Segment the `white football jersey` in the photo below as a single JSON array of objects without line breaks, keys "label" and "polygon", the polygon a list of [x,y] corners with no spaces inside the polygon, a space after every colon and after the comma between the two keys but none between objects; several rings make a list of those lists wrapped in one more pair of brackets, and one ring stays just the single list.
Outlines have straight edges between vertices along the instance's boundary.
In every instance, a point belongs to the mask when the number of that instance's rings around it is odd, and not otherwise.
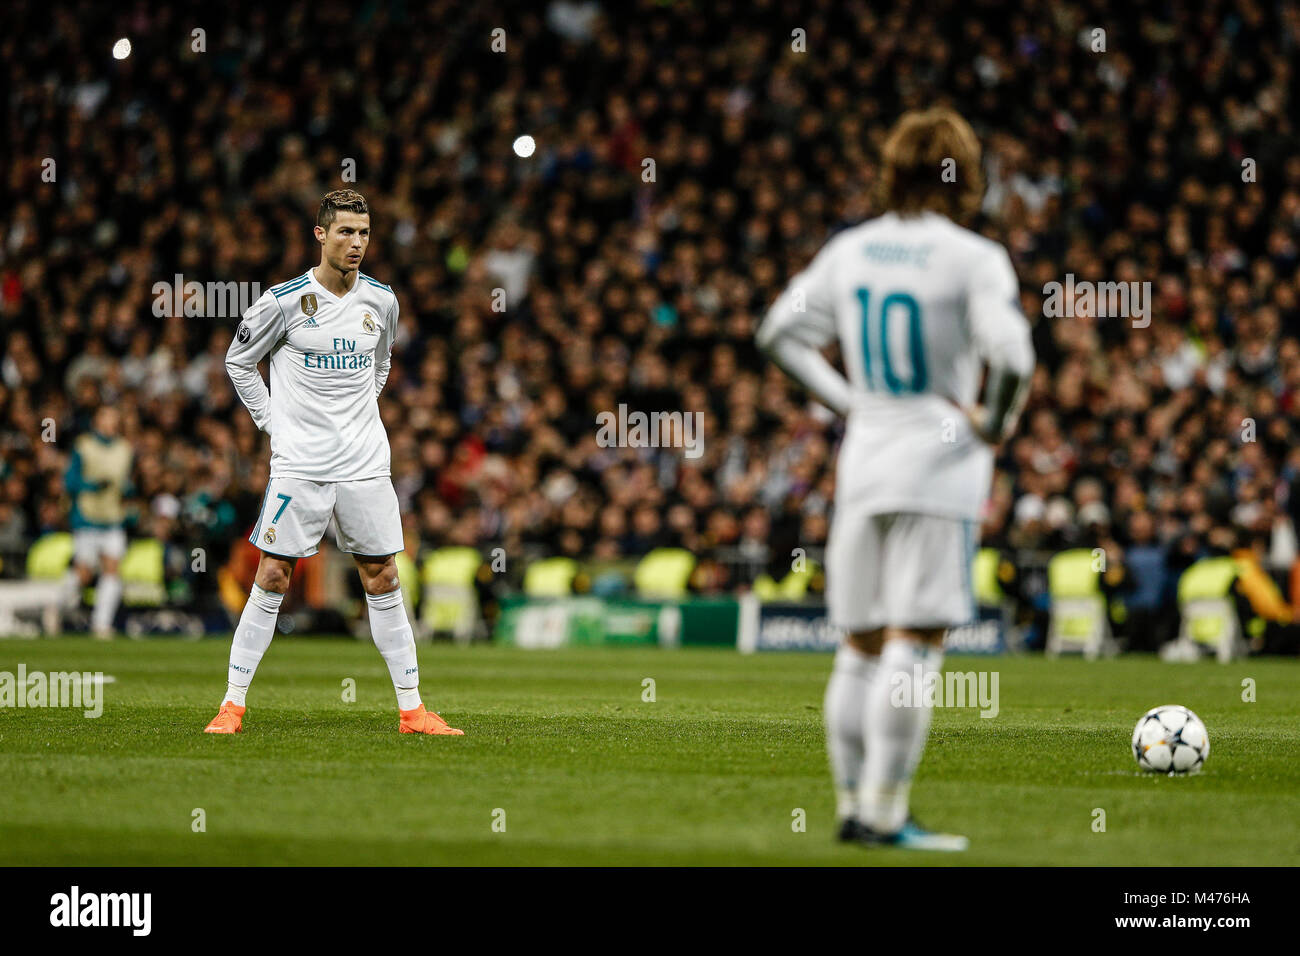
[{"label": "white football jersey", "polygon": [[975,405],[985,359],[1028,376],[1035,363],[1029,326],[1019,306],[1019,284],[1009,257],[1002,247],[934,212],[908,217],[890,213],[837,234],[790,283],[764,322],[819,349],[838,337],[853,400],[837,467],[837,504],[867,513],[906,512],[976,519],[991,487],[993,454],[957,406]]},{"label": "white football jersey", "polygon": [[[268,290],[245,313],[228,351],[226,365],[233,384],[257,426],[271,435],[270,477],[294,477],[329,482],[359,480],[390,475],[390,448],[376,400],[389,375],[392,345],[398,322],[398,302],[393,290],[360,272],[352,288],[340,298],[325,289],[311,271]],[[270,353],[270,392],[256,365]]]}]

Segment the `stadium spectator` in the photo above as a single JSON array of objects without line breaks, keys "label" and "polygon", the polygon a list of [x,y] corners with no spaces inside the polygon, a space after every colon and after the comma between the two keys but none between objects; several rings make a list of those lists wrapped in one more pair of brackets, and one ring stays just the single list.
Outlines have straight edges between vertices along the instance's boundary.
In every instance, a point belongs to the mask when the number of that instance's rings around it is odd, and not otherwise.
[{"label": "stadium spectator", "polygon": [[[394,443],[394,479],[426,549],[456,540],[515,555],[628,556],[656,542],[685,546],[714,564],[698,578],[711,588],[744,586],[735,548],[754,552],[753,509],[781,505],[820,548],[839,427],[753,352],[752,325],[784,283],[836,229],[871,215],[876,145],[901,109],[948,103],[970,118],[986,144],[988,191],[976,226],[1012,249],[1040,362],[1021,433],[1002,450],[993,504],[1000,545],[1031,555],[1141,525],[1124,560],[1146,614],[1158,589],[1153,550],[1164,549],[1174,576],[1215,528],[1265,536],[1264,554],[1292,562],[1300,499],[1295,413],[1300,380],[1300,149],[1295,130],[1300,7],[1292,0],[1138,10],[1118,1],[1028,0],[1013,10],[946,0],[880,12],[862,3],[815,5],[799,15],[807,52],[794,51],[784,4],[553,3],[526,13],[501,4],[292,3],[282,14],[242,1],[205,11],[207,52],[188,51],[189,21],[173,8],[131,12],[132,57],[109,60],[105,40],[121,34],[118,12],[85,1],[51,11],[23,0],[9,7],[9,50],[7,219],[0,231],[0,546],[22,550],[44,531],[67,530],[72,499],[59,485],[72,446],[101,404],[117,407],[134,454],[132,514],[151,514],[160,495],[182,501],[174,542],[211,549],[209,569],[223,566],[248,530],[265,484],[266,440],[238,410],[219,363],[233,319],[154,312],[154,283],[185,280],[269,283],[301,272],[311,251],[300,221],[351,158],[375,213],[374,271],[401,294],[403,318],[382,414]],[[619,405],[704,413],[703,456],[686,460],[679,449],[598,448],[594,417]],[[1072,273],[1079,281],[1150,281],[1150,325],[1089,313],[1046,318],[1043,287]],[[45,79],[75,63],[76,84],[67,103]],[[520,160],[509,145],[523,131],[537,138],[537,154]],[[1091,50],[1085,26],[1107,24],[1109,51]],[[509,55],[493,53],[483,38],[506,23]]]},{"label": "stadium spectator", "polygon": [[1123,628],[1129,650],[1156,651],[1162,643],[1175,637],[1177,621],[1174,587],[1176,582],[1169,571],[1166,548],[1158,541],[1154,517],[1148,511],[1137,511],[1129,517],[1124,558],[1133,582],[1133,590],[1125,597],[1126,617]]}]

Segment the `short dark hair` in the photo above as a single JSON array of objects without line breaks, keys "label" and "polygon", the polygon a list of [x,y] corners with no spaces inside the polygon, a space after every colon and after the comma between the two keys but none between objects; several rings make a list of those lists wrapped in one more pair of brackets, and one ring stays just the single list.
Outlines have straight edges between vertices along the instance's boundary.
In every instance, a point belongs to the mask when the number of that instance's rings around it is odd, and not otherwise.
[{"label": "short dark hair", "polygon": [[[882,150],[883,168],[879,182],[880,196],[884,208],[906,215],[933,209],[955,220],[977,210],[985,189],[980,164],[981,151],[978,139],[968,123],[954,110],[944,107],[935,108],[911,111],[901,117],[888,135]],[[941,177],[945,162],[954,161],[955,182],[945,183]]]},{"label": "short dark hair", "polygon": [[328,230],[329,225],[336,219],[338,212],[345,211],[368,215],[369,211],[367,201],[360,193],[350,189],[333,190],[323,196],[317,216],[317,225]]}]

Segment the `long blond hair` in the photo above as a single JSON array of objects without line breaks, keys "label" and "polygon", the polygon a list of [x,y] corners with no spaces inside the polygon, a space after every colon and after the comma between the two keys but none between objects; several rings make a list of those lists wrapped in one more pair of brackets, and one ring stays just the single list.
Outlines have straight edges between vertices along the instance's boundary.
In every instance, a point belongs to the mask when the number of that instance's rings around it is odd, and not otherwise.
[{"label": "long blond hair", "polygon": [[[940,212],[955,220],[972,214],[978,207],[984,192],[980,144],[971,126],[959,113],[947,107],[910,111],[900,117],[888,135],[882,149],[882,173],[879,181],[880,201],[885,210],[910,215],[929,210]],[[950,169],[954,175],[953,181],[945,181],[944,173]]]}]

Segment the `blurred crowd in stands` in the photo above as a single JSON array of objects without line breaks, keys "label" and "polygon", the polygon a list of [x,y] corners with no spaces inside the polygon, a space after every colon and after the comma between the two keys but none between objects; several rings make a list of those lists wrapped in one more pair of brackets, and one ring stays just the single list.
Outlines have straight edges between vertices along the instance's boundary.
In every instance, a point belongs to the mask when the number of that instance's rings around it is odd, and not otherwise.
[{"label": "blurred crowd in stands", "polygon": [[[1300,511],[1300,271],[1299,4],[1242,0],[1143,6],[1112,0],[731,2],[339,3],[108,6],[86,2],[53,8],[19,0],[0,39],[8,72],[4,131],[10,150],[0,231],[0,550],[5,575],[21,574],[21,554],[43,532],[67,527],[66,450],[100,403],[117,405],[136,454],[131,529],[226,559],[249,532],[267,480],[269,445],[237,401],[222,363],[237,317],[154,316],[155,283],[187,280],[273,284],[303,273],[320,255],[310,230],[321,193],[347,184],[367,195],[375,233],[364,270],[397,290],[403,314],[391,377],[381,402],[411,552],[452,542],[524,556],[635,557],[660,544],[695,552],[699,590],[732,590],[826,543],[840,424],[758,356],[752,331],[782,286],[836,230],[872,216],[877,145],[902,109],[948,103],[970,118],[985,146],[986,201],[974,226],[1012,250],[1040,363],[1019,433],[1001,451],[983,539],[1009,558],[1077,546],[1105,548],[1133,609],[1165,627],[1177,573],[1199,555],[1243,549],[1273,573],[1287,594],[1278,621],[1300,602],[1290,583]],[[618,407],[704,412],[704,454],[597,446],[595,415]],[[1149,327],[1121,318],[1044,318],[1043,286],[1071,274],[1079,281],[1151,282]],[[522,132],[536,137],[536,154],[519,159],[510,144]],[[111,59],[114,37],[131,37],[131,57]]]}]

